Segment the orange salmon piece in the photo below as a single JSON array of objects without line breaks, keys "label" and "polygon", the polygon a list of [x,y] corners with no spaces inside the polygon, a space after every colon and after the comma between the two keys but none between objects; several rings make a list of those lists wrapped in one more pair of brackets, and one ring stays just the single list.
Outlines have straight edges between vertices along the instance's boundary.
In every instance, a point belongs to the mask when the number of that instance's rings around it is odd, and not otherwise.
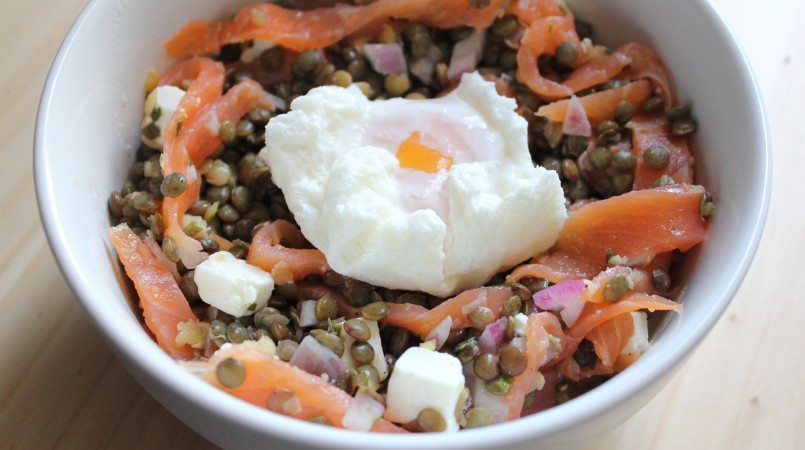
[{"label": "orange salmon piece", "polygon": [[673,82],[669,71],[658,55],[651,48],[639,43],[633,42],[622,46],[615,52],[628,56],[631,61],[629,70],[623,74],[631,80],[646,79],[650,80],[660,96],[664,99],[666,110],[677,104],[677,97]]},{"label": "orange salmon piece", "polygon": [[[262,408],[267,408],[268,400],[272,393],[279,389],[289,390],[298,398],[302,410],[290,416],[300,419],[306,419],[316,416],[325,416],[334,426],[343,428],[342,419],[353,398],[344,391],[324,381],[321,377],[310,374],[270,355],[250,347],[241,345],[234,345],[227,349],[218,351],[208,363],[206,369],[202,374],[203,379],[222,390],[238,398]],[[218,364],[229,357],[240,362],[245,367],[245,379],[238,387],[230,388],[222,385],[218,380],[215,372]],[[407,431],[381,418],[375,424],[370,431],[376,432],[403,433]]]},{"label": "orange salmon piece", "polygon": [[448,299],[431,310],[415,304],[404,304],[386,303],[391,310],[387,318],[380,320],[384,324],[404,328],[417,334],[423,339],[438,325],[447,317],[451,317],[452,321],[451,330],[466,328],[473,325],[467,315],[480,306],[490,307],[497,320],[504,302],[514,294],[509,287],[482,287],[463,292],[455,297]]},{"label": "orange salmon piece", "polygon": [[162,265],[138,236],[125,224],[122,224],[108,229],[109,237],[128,276],[133,282],[139,297],[146,325],[156,338],[158,345],[174,359],[187,360],[195,356],[189,345],[176,345],[179,323],[197,320],[169,269]]},{"label": "orange salmon piece", "polygon": [[315,49],[327,47],[360,30],[381,24],[391,19],[407,20],[441,28],[451,28],[464,25],[480,28],[488,27],[507,4],[506,0],[493,0],[486,8],[474,9],[464,0],[379,0],[363,6],[355,6],[342,4],[306,11],[287,9],[268,3],[255,3],[242,8],[233,19],[212,23],[192,21],[165,42],[164,47],[169,58],[179,58],[184,56],[217,53],[223,45],[255,39],[268,39],[283,47],[299,52],[308,49]]},{"label": "orange salmon piece", "polygon": [[[633,119],[634,126],[632,130],[633,152],[636,158],[636,162],[633,189],[638,190],[651,188],[655,181],[663,175],[668,175],[677,183],[692,183],[694,159],[689,149],[688,140],[684,137],[673,136],[670,132],[670,124],[664,116],[649,117],[639,116]],[[654,146],[660,146],[668,150],[670,158],[669,163],[664,169],[652,169],[645,164],[643,157],[645,151]]]},{"label": "orange salmon piece", "polygon": [[[641,80],[610,89],[593,93],[579,98],[586,112],[588,119],[593,127],[605,120],[611,120],[614,116],[616,105],[625,99],[637,110],[641,107],[641,103],[651,96],[652,88],[650,82],[644,80]],[[541,106],[535,114],[545,117],[554,122],[563,122],[568,108],[569,100],[563,99]]]},{"label": "orange salmon piece", "polygon": [[634,323],[631,314],[621,314],[591,330],[585,337],[592,342],[597,356],[605,367],[612,367],[617,359],[620,352],[632,336],[634,332]]},{"label": "orange salmon piece", "polygon": [[605,266],[607,250],[611,248],[613,255],[618,255],[625,259],[624,265],[634,266],[648,263],[658,254],[675,250],[686,251],[706,239],[708,225],[700,216],[699,203],[705,191],[703,187],[695,185],[673,185],[652,189],[635,191],[588,204],[570,213],[560,233],[555,249],[569,253]]},{"label": "orange salmon piece", "polygon": [[294,281],[299,281],[308,275],[313,274],[323,275],[327,271],[331,270],[324,255],[320,250],[311,248],[301,248],[306,246],[306,241],[299,228],[287,221],[277,220],[260,228],[254,236],[250,245],[247,257],[247,262],[270,273],[279,263],[284,262],[292,273]]},{"label": "orange salmon piece", "polygon": [[540,257],[536,262],[521,265],[515,268],[510,275],[506,277],[506,282],[518,282],[524,278],[528,277],[545,279],[552,283],[557,283],[568,280],[579,279],[589,279],[593,277],[604,269],[604,265],[594,263],[565,252],[557,251]]},{"label": "orange salmon piece", "polygon": [[569,97],[575,92],[570,88],[560,83],[543,77],[540,73],[538,65],[538,58],[545,54],[555,54],[556,47],[563,42],[570,42],[576,44],[580,49],[580,42],[576,33],[572,16],[549,16],[533,22],[525,32],[516,56],[518,66],[516,75],[519,81],[527,85],[534,93],[546,99],[555,100]]}]

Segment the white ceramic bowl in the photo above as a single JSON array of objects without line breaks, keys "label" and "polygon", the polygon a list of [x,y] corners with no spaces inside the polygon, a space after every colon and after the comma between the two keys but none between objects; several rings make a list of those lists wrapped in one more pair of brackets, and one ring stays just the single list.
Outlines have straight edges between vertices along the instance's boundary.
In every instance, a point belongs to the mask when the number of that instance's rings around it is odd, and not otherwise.
[{"label": "white ceramic bowl", "polygon": [[657,49],[671,69],[683,101],[693,101],[700,124],[695,147],[698,182],[706,185],[719,201],[708,242],[699,250],[684,298],[685,314],[674,318],[648,352],[630,368],[593,391],[551,410],[498,426],[446,435],[389,436],[349,432],[317,426],[264,411],[227,395],[184,371],[159,349],[142,328],[122,292],[114,269],[115,258],[106,234],[108,223],[106,201],[110,192],[119,188],[134,157],[142,111],[142,85],[148,67],[166,68],[168,64],[160,43],[191,18],[212,19],[227,16],[245,1],[199,0],[91,0],[68,34],[53,64],[41,101],[35,136],[35,172],[39,208],[52,249],[64,274],[82,305],[129,370],[158,401],[198,432],[221,446],[244,448],[348,447],[352,449],[474,449],[500,447],[544,448],[580,446],[616,426],[644,405],[670,378],[717,320],[735,293],[754,254],[765,218],[770,188],[770,144],[761,99],[747,63],[730,32],[706,0],[579,0],[571,2],[579,17],[592,21],[598,39],[610,45],[638,39]]}]

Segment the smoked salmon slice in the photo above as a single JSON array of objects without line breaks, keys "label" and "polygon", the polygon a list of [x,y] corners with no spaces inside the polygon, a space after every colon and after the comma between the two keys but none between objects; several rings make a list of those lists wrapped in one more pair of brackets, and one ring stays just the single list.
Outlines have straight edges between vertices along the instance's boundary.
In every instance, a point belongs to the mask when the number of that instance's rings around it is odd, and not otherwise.
[{"label": "smoked salmon slice", "polygon": [[707,222],[700,217],[699,203],[705,191],[703,187],[695,185],[672,185],[659,188],[631,192],[588,204],[570,213],[560,233],[555,249],[576,255],[590,261],[605,265],[608,249],[625,260],[624,265],[634,266],[648,263],[658,254],[675,250],[686,251],[705,240],[707,233]]},{"label": "smoked salmon slice", "polygon": [[307,242],[298,227],[286,220],[277,220],[260,228],[253,237],[247,257],[247,262],[270,273],[279,263],[285,263],[292,274],[295,281],[299,281],[308,275],[315,274],[322,275],[327,271],[331,270],[323,253],[319,250],[311,248],[304,248]]},{"label": "smoked salmon slice", "polygon": [[407,20],[441,28],[451,28],[461,26],[484,28],[490,25],[508,2],[504,0],[493,0],[484,8],[472,8],[466,0],[379,0],[367,5],[355,6],[342,4],[306,11],[286,9],[272,3],[255,3],[242,8],[232,20],[210,23],[192,21],[165,42],[164,46],[169,58],[217,53],[223,45],[255,39],[271,40],[281,46],[298,52],[303,50],[327,47],[360,30],[383,23],[391,19]]},{"label": "smoked salmon slice", "polygon": [[[325,416],[333,426],[344,428],[342,421],[347,409],[353,398],[341,389],[327,383],[319,376],[313,375],[273,356],[246,345],[234,345],[217,351],[201,372],[201,377],[211,384],[236,397],[262,408],[267,408],[269,397],[277,390],[282,389],[292,392],[299,400],[300,411],[290,414],[291,418],[308,419],[315,416]],[[239,386],[232,388],[222,385],[217,378],[215,369],[219,363],[230,357],[245,367],[245,378]],[[405,433],[405,430],[383,419],[379,419],[370,430],[376,432]]]},{"label": "smoked salmon slice", "polygon": [[[670,124],[664,116],[649,117],[639,116],[632,119],[634,126],[632,130],[633,152],[636,158],[636,162],[633,189],[638,190],[651,188],[655,181],[663,175],[668,175],[677,183],[692,183],[694,159],[689,149],[688,140],[684,137],[673,136],[670,132]],[[643,159],[643,153],[653,146],[660,146],[667,150],[670,156],[668,165],[663,169],[653,169],[647,166]]]},{"label": "smoked salmon slice", "polygon": [[158,345],[174,359],[187,360],[194,357],[193,350],[187,345],[177,345],[178,324],[189,321],[198,321],[169,269],[162,265],[151,252],[146,244],[124,223],[108,230],[109,237],[128,276],[132,280],[137,291],[146,325],[156,338]]},{"label": "smoked salmon slice", "polygon": [[390,310],[390,314],[380,322],[384,324],[404,328],[417,334],[423,339],[438,325],[449,316],[452,320],[451,330],[456,330],[473,326],[468,315],[478,307],[483,306],[488,307],[495,315],[496,320],[500,315],[500,311],[504,302],[514,294],[509,287],[483,287],[466,291],[445,301],[431,310],[415,304],[404,304],[386,303]]},{"label": "smoked salmon slice", "polygon": [[[612,120],[618,103],[624,100],[630,103],[638,111],[642,102],[651,97],[652,89],[650,82],[646,80],[640,80],[617,87],[579,97],[579,100],[583,106],[590,124],[594,127],[604,120]],[[564,122],[570,100],[564,99],[541,106],[535,114],[545,117],[554,122]]]}]

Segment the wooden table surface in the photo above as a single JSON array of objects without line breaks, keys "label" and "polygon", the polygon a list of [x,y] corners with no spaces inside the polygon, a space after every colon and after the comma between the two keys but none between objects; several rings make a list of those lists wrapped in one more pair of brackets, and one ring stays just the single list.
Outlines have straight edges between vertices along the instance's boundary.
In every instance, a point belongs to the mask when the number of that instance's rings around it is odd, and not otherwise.
[{"label": "wooden table surface", "polygon": [[[214,447],[171,415],[147,394],[112,355],[74,297],[58,269],[46,241],[36,208],[32,169],[32,138],[38,101],[49,67],[60,43],[86,0],[24,1],[0,0],[0,101],[3,106],[0,123],[2,178],[0,240],[0,448],[162,448],[203,448]],[[805,167],[805,125],[805,110],[805,40],[802,33],[805,3],[799,0],[714,0],[715,5],[741,42],[753,66],[765,99],[774,142],[774,181],[770,213],[757,256],[736,298],[710,335],[673,381],[633,418],[594,445],[594,449],[679,448],[771,449],[800,448],[805,442],[805,362],[798,345],[805,343],[805,301],[799,297],[805,289],[801,252],[805,247],[805,209],[796,179]]]}]

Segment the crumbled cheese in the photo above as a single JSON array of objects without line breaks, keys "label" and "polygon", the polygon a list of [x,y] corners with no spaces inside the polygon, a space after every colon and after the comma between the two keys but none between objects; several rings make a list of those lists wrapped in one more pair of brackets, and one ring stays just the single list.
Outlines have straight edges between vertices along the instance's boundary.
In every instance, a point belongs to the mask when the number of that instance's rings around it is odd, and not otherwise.
[{"label": "crumbled cheese", "polygon": [[270,274],[235,257],[227,251],[221,251],[212,255],[196,267],[194,278],[200,296],[203,301],[235,317],[250,315],[265,306],[274,288],[274,282]]},{"label": "crumbled cheese", "polygon": [[[162,149],[164,142],[162,136],[167,125],[177,108],[186,91],[173,86],[160,86],[155,89],[147,96],[144,108],[144,116],[141,128],[143,129],[153,124],[160,131],[155,138],[151,138],[141,135],[142,141],[148,146],[155,149]],[[157,120],[153,120],[155,116]]]}]

